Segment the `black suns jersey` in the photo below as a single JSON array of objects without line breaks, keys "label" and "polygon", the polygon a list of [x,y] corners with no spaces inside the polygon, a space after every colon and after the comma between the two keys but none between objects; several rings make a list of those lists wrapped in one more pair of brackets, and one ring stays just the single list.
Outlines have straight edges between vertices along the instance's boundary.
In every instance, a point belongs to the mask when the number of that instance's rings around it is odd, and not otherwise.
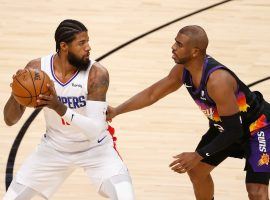
[{"label": "black suns jersey", "polygon": [[[193,99],[205,115],[209,120],[210,126],[214,126],[219,129],[222,128],[221,124],[221,120],[215,103],[208,94],[206,85],[210,74],[217,70],[221,69],[226,70],[236,79],[238,85],[238,89],[235,94],[236,96],[238,105],[244,128],[248,128],[250,133],[256,130],[265,126],[270,125],[270,105],[263,100],[262,94],[256,91],[254,92],[250,91],[249,87],[244,84],[232,71],[220,63],[210,56],[207,55],[204,61],[203,71],[201,81],[199,87],[197,88],[193,85],[192,78],[188,70],[184,68],[183,75],[182,79],[183,83]],[[268,112],[264,112],[265,106],[269,108]]]}]

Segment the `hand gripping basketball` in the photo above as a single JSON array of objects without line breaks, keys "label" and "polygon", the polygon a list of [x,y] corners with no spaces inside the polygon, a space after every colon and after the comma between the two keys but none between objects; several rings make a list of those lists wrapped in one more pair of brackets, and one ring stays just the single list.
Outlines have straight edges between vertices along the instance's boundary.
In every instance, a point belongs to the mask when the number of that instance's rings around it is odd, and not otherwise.
[{"label": "hand gripping basketball", "polygon": [[39,95],[42,94],[50,95],[51,92],[47,86],[51,81],[49,77],[44,71],[37,69],[32,69],[28,68],[30,69],[26,69],[18,70],[17,72],[13,77],[13,81],[11,85],[12,89],[12,94],[17,102],[22,105],[24,106],[31,107],[37,107],[37,100]]}]

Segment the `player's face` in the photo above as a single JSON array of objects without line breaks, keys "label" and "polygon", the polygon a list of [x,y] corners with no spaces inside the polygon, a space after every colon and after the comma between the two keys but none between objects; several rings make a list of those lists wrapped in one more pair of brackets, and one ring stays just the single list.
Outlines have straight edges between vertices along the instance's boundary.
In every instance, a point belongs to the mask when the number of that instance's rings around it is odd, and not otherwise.
[{"label": "player's face", "polygon": [[75,38],[69,45],[67,58],[70,64],[76,67],[80,70],[86,70],[88,67],[90,63],[89,57],[91,48],[90,49],[89,42],[89,37],[87,32],[83,32],[76,34]]},{"label": "player's face", "polygon": [[189,41],[189,37],[183,34],[179,34],[179,32],[176,38],[175,37],[175,42],[172,47],[172,58],[174,59],[175,63],[180,64],[185,64],[191,60],[192,59],[191,48]]}]

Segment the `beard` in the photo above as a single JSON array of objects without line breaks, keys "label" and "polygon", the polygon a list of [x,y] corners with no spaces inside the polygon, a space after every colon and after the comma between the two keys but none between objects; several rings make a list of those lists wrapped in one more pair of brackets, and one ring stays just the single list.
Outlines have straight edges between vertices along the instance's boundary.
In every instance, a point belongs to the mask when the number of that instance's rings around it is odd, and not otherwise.
[{"label": "beard", "polygon": [[191,60],[191,56],[188,56],[184,57],[175,59],[175,63],[179,64],[183,64],[183,65],[190,61]]},{"label": "beard", "polygon": [[86,71],[90,63],[90,60],[88,59],[84,60],[83,58],[81,59],[79,59],[76,55],[71,52],[68,52],[67,58],[69,63],[73,66],[77,68],[79,70]]}]

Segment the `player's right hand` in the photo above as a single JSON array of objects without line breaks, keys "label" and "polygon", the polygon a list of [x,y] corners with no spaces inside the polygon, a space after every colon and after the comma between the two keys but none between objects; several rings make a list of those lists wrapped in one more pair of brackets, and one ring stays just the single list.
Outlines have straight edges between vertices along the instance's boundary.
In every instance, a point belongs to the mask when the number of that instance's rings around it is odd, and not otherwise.
[{"label": "player's right hand", "polygon": [[108,106],[107,109],[106,116],[106,120],[110,122],[112,121],[112,117],[113,118],[117,115],[116,110],[114,107]]}]

